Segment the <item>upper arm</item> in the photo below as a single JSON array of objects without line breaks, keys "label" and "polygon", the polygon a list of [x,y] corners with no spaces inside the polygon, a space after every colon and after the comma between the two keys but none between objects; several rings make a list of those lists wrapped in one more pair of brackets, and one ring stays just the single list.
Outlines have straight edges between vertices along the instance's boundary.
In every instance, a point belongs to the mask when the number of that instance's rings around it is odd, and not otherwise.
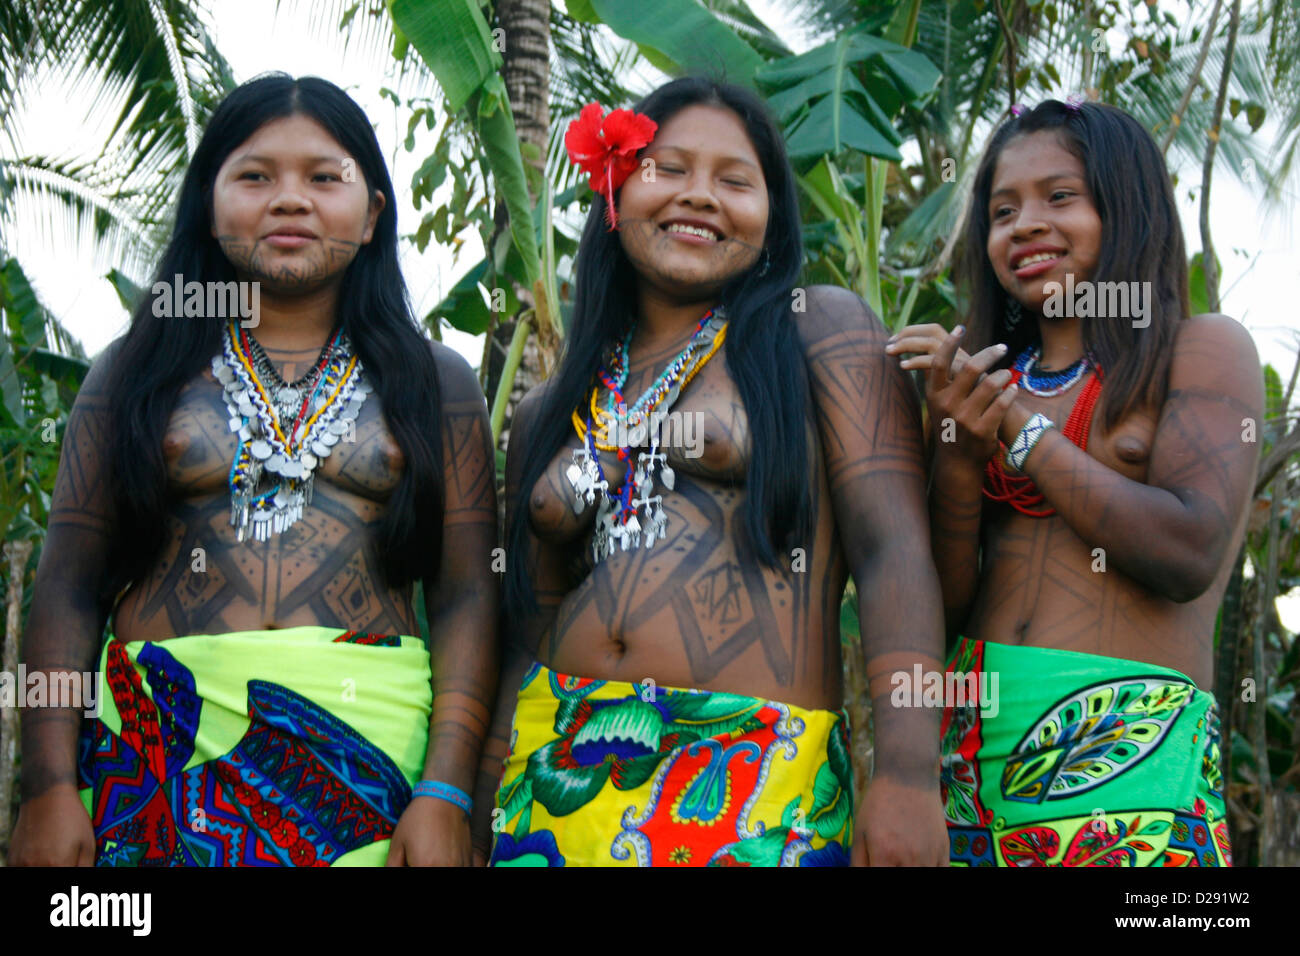
[{"label": "upper arm", "polygon": [[486,401],[476,376],[462,357],[437,343],[433,343],[438,366],[444,501],[441,562],[434,600],[445,602],[465,592],[484,590],[495,604],[496,584],[492,552],[498,545],[495,457]]},{"label": "upper arm", "polygon": [[24,642],[28,662],[40,667],[57,663],[82,665],[86,642],[97,640],[110,608],[112,595],[104,593],[111,546],[117,525],[110,466],[111,423],[109,381],[119,346],[115,342],[96,360],[79,389],[65,429],[48,520]]},{"label": "upper arm", "polygon": [[860,569],[883,549],[903,546],[928,552],[922,435],[919,402],[903,371],[884,351],[888,336],[882,324],[855,293],[828,285],[808,289],[808,309],[796,319],[805,354],[835,517],[849,566],[856,577]]},{"label": "upper arm", "polygon": [[41,561],[41,576],[46,582],[58,577],[69,585],[97,589],[116,525],[110,465],[111,419],[108,390],[112,367],[119,347],[115,342],[95,361],[77,393],[64,434],[49,515],[48,530]]},{"label": "upper arm", "polygon": [[1180,324],[1169,371],[1168,391],[1162,406],[1152,448],[1148,483],[1173,493],[1193,514],[1199,554],[1204,554],[1212,576],[1220,567],[1240,514],[1252,496],[1260,446],[1258,440],[1263,410],[1263,382],[1257,353],[1250,335],[1237,321],[1222,315],[1197,316]]}]

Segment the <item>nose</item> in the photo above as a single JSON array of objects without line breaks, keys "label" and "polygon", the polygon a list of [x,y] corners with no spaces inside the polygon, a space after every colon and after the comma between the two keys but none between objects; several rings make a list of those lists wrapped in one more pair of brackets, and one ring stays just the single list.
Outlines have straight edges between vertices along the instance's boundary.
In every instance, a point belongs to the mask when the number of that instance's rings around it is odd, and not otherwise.
[{"label": "nose", "polygon": [[1016,215],[1013,225],[1013,235],[1018,238],[1022,237],[1026,238],[1044,233],[1048,228],[1037,203],[1031,201],[1023,203]]},{"label": "nose", "polygon": [[271,211],[279,213],[290,213],[305,212],[311,210],[311,202],[296,180],[290,176],[281,180],[281,188],[271,203]]},{"label": "nose", "polygon": [[694,208],[709,209],[718,209],[718,201],[712,189],[712,177],[700,170],[694,170],[687,179],[677,197],[677,201],[683,204]]}]

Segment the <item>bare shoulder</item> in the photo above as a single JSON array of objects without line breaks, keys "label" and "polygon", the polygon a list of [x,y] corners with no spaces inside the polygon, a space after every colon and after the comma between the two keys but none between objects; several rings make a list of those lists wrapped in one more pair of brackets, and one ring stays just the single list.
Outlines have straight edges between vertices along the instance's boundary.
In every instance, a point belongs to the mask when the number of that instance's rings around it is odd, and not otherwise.
[{"label": "bare shoulder", "polygon": [[1201,357],[1208,348],[1236,361],[1248,361],[1258,367],[1258,352],[1253,339],[1248,330],[1236,319],[1220,313],[1209,313],[1193,316],[1178,324],[1175,361],[1180,357]]},{"label": "bare shoulder", "polygon": [[486,400],[476,375],[462,355],[440,342],[430,340],[429,345],[436,364],[439,388],[442,401],[447,404],[461,404],[467,402],[486,404]]},{"label": "bare shoulder", "polygon": [[871,309],[856,293],[841,287],[829,285],[814,285],[794,290],[792,310],[800,339],[805,348],[829,338],[848,333],[855,342],[862,342],[864,334],[867,341],[879,341],[882,349],[887,336],[884,325]]},{"label": "bare shoulder", "polygon": [[1179,323],[1170,368],[1170,388],[1214,391],[1244,399],[1258,395],[1261,402],[1263,389],[1261,369],[1257,348],[1248,330],[1233,318],[1218,313],[1197,315]]},{"label": "bare shoulder", "polygon": [[516,426],[523,424],[539,409],[550,392],[553,380],[548,379],[530,389],[523,397],[516,408],[513,420]]},{"label": "bare shoulder", "polygon": [[127,335],[124,334],[115,339],[93,358],[90,368],[78,391],[78,397],[104,396],[109,388]]}]

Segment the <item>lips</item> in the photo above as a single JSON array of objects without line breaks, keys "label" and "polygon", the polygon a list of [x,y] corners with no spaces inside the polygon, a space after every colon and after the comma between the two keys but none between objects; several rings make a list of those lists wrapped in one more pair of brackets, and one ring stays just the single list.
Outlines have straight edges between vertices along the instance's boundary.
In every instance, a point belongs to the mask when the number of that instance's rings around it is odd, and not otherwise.
[{"label": "lips", "polygon": [[289,250],[298,249],[317,239],[316,235],[308,230],[298,227],[286,227],[279,228],[263,237],[263,241],[273,248]]},{"label": "lips", "polygon": [[1016,270],[1060,258],[1065,255],[1065,251],[1059,248],[1040,245],[1034,245],[1024,248],[1015,253],[1011,258],[1011,269]]},{"label": "lips", "polygon": [[708,223],[696,220],[675,219],[662,224],[660,228],[675,236],[707,242],[720,242],[724,237],[722,231]]},{"label": "lips", "polygon": [[263,237],[267,239],[284,236],[291,237],[301,237],[311,239],[317,238],[315,233],[303,227],[291,226],[282,226],[275,229]]}]

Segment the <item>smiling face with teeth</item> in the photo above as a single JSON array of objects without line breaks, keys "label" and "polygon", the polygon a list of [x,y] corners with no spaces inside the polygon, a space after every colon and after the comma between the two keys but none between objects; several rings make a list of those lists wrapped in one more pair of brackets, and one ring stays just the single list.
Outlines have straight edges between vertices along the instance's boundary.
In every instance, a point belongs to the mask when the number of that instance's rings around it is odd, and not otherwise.
[{"label": "smiling face with teeth", "polygon": [[1081,159],[1068,149],[1055,132],[1041,131],[1016,137],[1007,143],[998,158],[989,199],[990,228],[986,248],[992,268],[1004,289],[1019,302],[1039,313],[1049,294],[1043,287],[1050,282],[1065,284],[1067,274],[1073,274],[1075,284],[1091,278],[1099,259],[1102,223],[1087,184],[1087,174]]},{"label": "smiling face with teeth", "polygon": [[[695,104],[680,110],[660,126],[653,141],[642,154],[642,166],[627,179],[617,199],[620,241],[643,285],[674,300],[706,298],[717,293],[731,278],[754,265],[761,254],[768,221],[769,197],[761,162],[740,118],[728,108]],[[653,180],[646,172],[645,159],[653,160]]]}]

